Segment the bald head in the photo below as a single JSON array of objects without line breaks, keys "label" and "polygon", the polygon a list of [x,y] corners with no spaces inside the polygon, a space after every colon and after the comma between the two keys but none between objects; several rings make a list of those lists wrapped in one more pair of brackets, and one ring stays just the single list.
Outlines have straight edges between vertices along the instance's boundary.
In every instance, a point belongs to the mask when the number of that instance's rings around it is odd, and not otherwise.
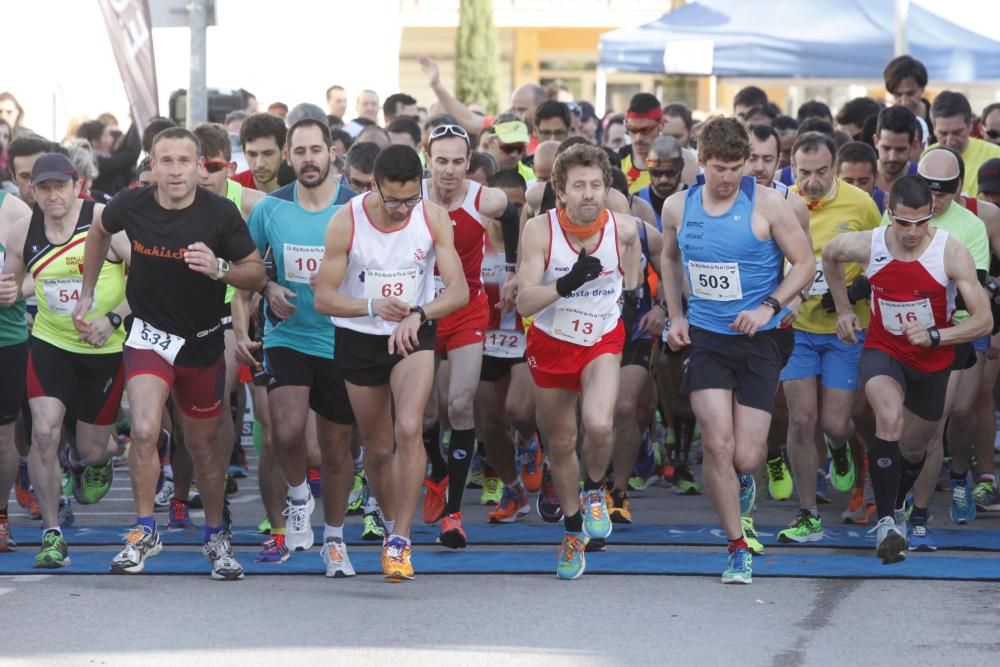
[{"label": "bald head", "polygon": [[661,160],[666,159],[682,158],[682,149],[680,143],[672,136],[664,135],[660,135],[653,141],[649,150],[649,156],[657,158]]},{"label": "bald head", "polygon": [[533,169],[537,180],[544,181],[549,180],[556,155],[558,149],[560,144],[556,141],[545,141],[538,145],[534,154],[534,158]]},{"label": "bald head", "polygon": [[959,156],[950,150],[945,148],[936,148],[927,152],[921,159],[918,165],[918,173],[926,178],[936,180],[948,180],[959,179],[960,173]]},{"label": "bald head", "polygon": [[525,83],[513,91],[511,98],[511,110],[521,117],[530,126],[534,117],[537,106],[546,100],[547,96],[543,87],[535,83]]}]

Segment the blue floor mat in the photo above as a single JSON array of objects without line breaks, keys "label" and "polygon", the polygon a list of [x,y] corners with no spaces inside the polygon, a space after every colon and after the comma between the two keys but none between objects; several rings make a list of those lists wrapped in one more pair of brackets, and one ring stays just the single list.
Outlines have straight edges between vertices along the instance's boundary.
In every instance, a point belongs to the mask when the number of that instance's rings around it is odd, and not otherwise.
[{"label": "blue floor mat", "polygon": [[[609,544],[628,546],[720,546],[726,543],[724,534],[718,526],[698,525],[615,525]],[[470,524],[464,526],[471,545],[557,545],[564,535],[562,525],[516,523],[500,525]],[[876,535],[868,533],[866,527],[826,527],[823,540],[797,545],[782,545],[775,539],[780,527],[758,527],[759,538],[765,546],[789,546],[799,548],[874,549]],[[940,550],[1000,551],[1000,531],[952,528],[933,529],[932,535]],[[121,544],[127,526],[109,526],[69,527],[64,531],[70,546],[100,546]],[[161,539],[165,545],[201,545],[203,529],[199,528],[187,531],[166,531],[161,528]],[[267,538],[251,527],[234,528],[233,546],[258,546]],[[40,545],[41,531],[33,526],[17,525],[12,527],[14,537],[21,545],[32,546]],[[418,545],[434,544],[438,533],[436,527],[421,525],[413,529],[413,542]],[[349,545],[373,544],[360,540],[361,526],[353,523],[345,526],[345,539]],[[323,527],[314,528],[317,543],[322,541]]]},{"label": "blue floor mat", "polygon": [[[901,563],[883,566],[872,552],[867,554],[775,554],[755,558],[753,564],[755,579],[765,577],[959,580],[1000,581],[1000,563],[997,559],[914,554]],[[556,549],[540,551],[489,551],[485,550],[443,551],[439,549],[416,549],[412,559],[417,576],[435,574],[534,574],[555,577]],[[587,555],[587,574],[691,575],[718,578],[725,566],[725,553],[633,552],[617,550]],[[105,574],[116,550],[71,549],[71,566],[58,570],[32,570],[34,551],[23,549],[16,552],[0,555],[0,574]],[[324,567],[317,548],[309,552],[296,554],[284,564],[256,564],[251,551],[238,550],[237,554],[248,575],[323,574]],[[209,576],[209,566],[199,552],[168,549],[147,562],[146,573]],[[381,574],[378,550],[355,550],[350,556],[358,574]]]}]

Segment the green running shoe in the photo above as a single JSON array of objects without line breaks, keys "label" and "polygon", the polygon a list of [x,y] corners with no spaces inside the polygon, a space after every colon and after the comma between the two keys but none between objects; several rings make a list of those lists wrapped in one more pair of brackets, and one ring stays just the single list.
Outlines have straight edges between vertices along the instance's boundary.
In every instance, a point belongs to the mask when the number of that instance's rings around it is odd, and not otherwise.
[{"label": "green running shoe", "polygon": [[821,540],[823,536],[823,530],[821,521],[818,516],[814,516],[807,510],[801,510],[797,516],[787,528],[779,532],[777,538],[779,542],[786,543],[802,543],[813,542]]},{"label": "green running shoe", "polygon": [[503,484],[500,478],[496,476],[484,476],[480,500],[480,504],[494,506],[499,504],[502,498],[503,490]]},{"label": "green running shoe", "polygon": [[272,527],[269,519],[265,518],[264,520],[259,523],[257,529],[260,534],[270,535]]},{"label": "green running shoe", "polygon": [[723,573],[721,579],[722,583],[727,584],[752,584],[752,555],[748,549],[738,548],[729,554],[728,567]]},{"label": "green running shoe", "polygon": [[75,495],[77,488],[80,484],[80,479],[82,476],[82,470],[80,473],[76,474],[64,469],[62,472],[62,495],[65,496],[70,497]]},{"label": "green running shoe", "polygon": [[580,577],[585,572],[585,552],[588,539],[585,534],[567,532],[561,544],[557,566],[557,578],[565,580],[572,580]]},{"label": "green running shoe", "polygon": [[380,514],[377,510],[373,510],[364,514],[363,521],[362,539],[368,541],[380,541],[384,540],[386,533],[384,524]]},{"label": "green running shoe", "polygon": [[833,447],[830,439],[824,436],[832,463],[830,470],[830,478],[835,490],[844,493],[848,492],[853,488],[856,478],[856,467],[850,449],[850,443],[844,443],[838,448]]},{"label": "green running shoe", "polygon": [[739,490],[740,512],[742,516],[748,516],[753,509],[756,498],[756,484],[753,474],[740,473],[737,475],[739,484]]},{"label": "green running shoe", "polygon": [[759,556],[764,554],[765,548],[759,540],[759,537],[754,525],[753,518],[744,515],[741,519],[742,529],[744,540],[747,544],[750,551],[753,555]]},{"label": "green running shoe", "polygon": [[774,500],[781,501],[789,499],[793,492],[794,487],[792,477],[783,457],[780,453],[776,458],[767,460],[768,484],[768,490],[769,494]]},{"label": "green running shoe", "polygon": [[583,532],[590,538],[608,538],[612,532],[612,523],[608,512],[607,501],[603,489],[595,489],[588,491],[582,491],[580,497],[580,510],[583,516]]},{"label": "green running shoe", "polygon": [[347,513],[358,513],[362,505],[366,499],[366,481],[364,471],[360,470],[354,474],[352,485],[348,500],[347,509]]},{"label": "green running shoe", "polygon": [[114,473],[112,460],[108,459],[103,465],[87,466],[83,472],[79,494],[74,497],[82,504],[93,504],[99,502],[108,493],[113,481]]},{"label": "green running shoe", "polygon": [[40,552],[36,555],[33,567],[39,569],[55,569],[65,567],[70,565],[70,560],[68,546],[65,539],[61,533],[54,530],[49,530],[43,534]]},{"label": "green running shoe", "polygon": [[701,491],[700,485],[695,481],[693,473],[689,465],[683,464],[679,464],[675,465],[674,484],[673,492],[679,495],[700,495]]}]

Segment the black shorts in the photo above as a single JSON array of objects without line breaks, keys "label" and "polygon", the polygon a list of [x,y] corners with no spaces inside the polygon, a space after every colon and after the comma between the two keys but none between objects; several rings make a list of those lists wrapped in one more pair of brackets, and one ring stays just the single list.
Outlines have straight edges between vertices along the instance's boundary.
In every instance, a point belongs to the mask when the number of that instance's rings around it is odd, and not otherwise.
[{"label": "black shorts", "polygon": [[232,314],[231,303],[224,304],[224,313],[220,320],[223,330],[232,330]]},{"label": "black shorts", "polygon": [[492,357],[484,355],[482,361],[480,380],[486,382],[496,382],[501,380],[508,376],[515,365],[525,363],[525,358],[508,358]]},{"label": "black shorts", "polygon": [[122,353],[100,354],[83,354],[66,351],[37,338],[32,337],[27,370],[28,399],[47,397],[58,399],[81,422],[98,425],[108,425],[114,422],[121,400],[125,383],[125,372]]},{"label": "black shorts", "polygon": [[[357,386],[383,386],[388,384],[392,370],[405,357],[388,354],[388,336],[369,334],[338,326],[335,333],[335,351],[336,360],[346,381]],[[433,351],[436,338],[436,322],[428,321],[418,328],[418,346],[414,351]]]},{"label": "black shorts", "polygon": [[0,382],[0,425],[7,425],[15,422],[25,400],[27,362],[29,353],[28,341],[0,348],[0,366],[3,378]]},{"label": "black shorts", "polygon": [[689,357],[684,361],[681,391],[685,393],[706,389],[732,389],[739,404],[772,413],[782,365],[787,360],[782,351],[782,335],[776,330],[758,332],[755,336],[718,334],[691,325],[689,332],[691,341]]},{"label": "black shorts", "polygon": [[795,345],[795,333],[793,328],[791,326],[784,328],[778,328],[773,331],[773,335],[779,346],[781,368],[783,369],[790,359],[793,353]]},{"label": "black shorts", "polygon": [[885,352],[866,347],[862,352],[859,364],[859,379],[861,388],[873,377],[882,375],[890,377],[900,385],[904,394],[904,407],[915,415],[927,421],[939,421],[942,417],[951,368],[932,373],[918,372]]},{"label": "black shorts", "polygon": [[347,393],[343,375],[335,360],[304,354],[294,349],[283,347],[273,347],[265,350],[263,365],[269,378],[266,384],[268,393],[281,387],[292,386],[309,388],[309,405],[312,410],[325,419],[341,425],[353,425],[355,421]]},{"label": "black shorts", "polygon": [[652,339],[648,338],[639,338],[641,339],[627,341],[624,346],[620,363],[621,368],[632,365],[641,366],[647,369],[651,368],[652,346]]},{"label": "black shorts", "polygon": [[951,371],[962,371],[973,367],[977,361],[977,355],[972,342],[967,342],[955,345],[955,358],[951,367]]}]

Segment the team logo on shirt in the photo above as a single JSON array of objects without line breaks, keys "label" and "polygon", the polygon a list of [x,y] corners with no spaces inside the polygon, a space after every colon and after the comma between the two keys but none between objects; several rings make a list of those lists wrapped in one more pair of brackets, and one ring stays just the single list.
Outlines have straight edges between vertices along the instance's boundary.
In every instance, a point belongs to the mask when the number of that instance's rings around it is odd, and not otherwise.
[{"label": "team logo on shirt", "polygon": [[414,252],[414,257],[416,261],[423,261],[427,258],[423,250],[417,247]]}]

